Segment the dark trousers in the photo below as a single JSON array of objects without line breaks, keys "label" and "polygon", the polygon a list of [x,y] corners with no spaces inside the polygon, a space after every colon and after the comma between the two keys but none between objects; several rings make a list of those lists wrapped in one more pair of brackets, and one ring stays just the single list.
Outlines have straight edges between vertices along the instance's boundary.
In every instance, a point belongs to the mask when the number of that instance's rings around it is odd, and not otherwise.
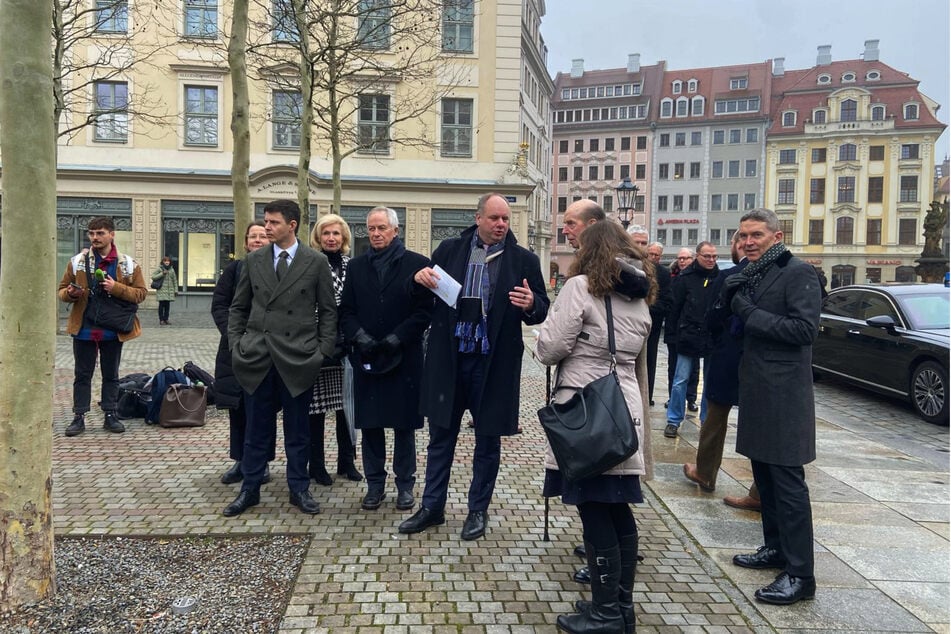
[{"label": "dark trousers", "polygon": [[782,553],[786,561],[785,571],[795,577],[814,577],[813,527],[809,494],[802,466],[784,466],[765,463],[753,460],[751,464],[755,483],[758,489],[762,506],[761,519],[765,545]]},{"label": "dark trousers", "polygon": [[426,483],[422,501],[422,505],[432,510],[444,509],[447,500],[449,483],[455,448],[464,411],[469,409],[475,424],[476,443],[473,455],[473,473],[468,494],[468,507],[470,511],[486,511],[492,498],[500,464],[501,446],[501,436],[479,434],[479,415],[485,359],[483,355],[459,353],[452,417],[448,428],[429,423],[430,439],[427,451]]},{"label": "dark trousers", "polygon": [[291,395],[273,364],[267,375],[253,393],[244,392],[247,412],[247,424],[244,451],[241,463],[243,478],[242,490],[256,491],[260,487],[268,460],[276,441],[276,412],[283,409],[283,427],[287,460],[287,481],[290,492],[298,493],[308,489],[309,483],[307,468],[310,441],[308,412],[313,390],[307,390],[296,396]]},{"label": "dark trousers", "polygon": [[[696,403],[697,399],[700,369],[699,364],[695,364],[692,369],[687,385],[686,397],[688,403]],[[668,395],[672,390],[676,369],[678,353],[676,344],[671,343],[667,343],[668,357]]]},{"label": "dark trousers", "polygon": [[103,411],[108,412],[115,411],[118,394],[118,376],[121,353],[123,343],[117,340],[89,341],[73,337],[74,364],[73,407],[74,414],[84,414],[90,411],[91,393],[91,383],[98,356],[102,380],[100,405]]},{"label": "dark trousers", "polygon": [[[361,441],[363,465],[369,492],[383,492],[387,477],[385,443],[385,429],[381,428],[361,429]],[[416,449],[414,429],[394,429],[393,468],[397,491],[413,491],[416,478]]]},{"label": "dark trousers", "polygon": [[658,319],[652,326],[647,343],[647,358],[648,370],[649,392],[649,400],[653,401],[657,360],[659,343],[663,328],[662,327],[663,319]]},{"label": "dark trousers", "polygon": [[[309,415],[310,427],[311,446],[308,472],[312,476],[321,470],[326,471],[324,443],[325,421],[325,413]],[[352,441],[348,424],[343,410],[337,410],[335,414],[336,422],[336,437],[338,450],[337,467],[353,464],[355,457],[355,447]]]},{"label": "dark trousers", "polygon": [[[723,450],[728,427],[728,419],[732,406],[718,403],[707,398],[707,414],[701,425],[698,443],[696,462],[697,476],[714,487],[722,461]],[[760,499],[755,482],[749,488],[748,495],[756,500]]]},{"label": "dark trousers", "polygon": [[[247,422],[245,400],[241,399],[237,408],[228,410],[229,416],[229,454],[230,458],[237,461],[241,461],[243,456],[246,433]],[[275,460],[275,447],[273,443],[270,450],[268,462]]]},{"label": "dark trousers", "polygon": [[171,300],[160,300],[158,304],[158,315],[160,322],[167,322],[169,317]]}]

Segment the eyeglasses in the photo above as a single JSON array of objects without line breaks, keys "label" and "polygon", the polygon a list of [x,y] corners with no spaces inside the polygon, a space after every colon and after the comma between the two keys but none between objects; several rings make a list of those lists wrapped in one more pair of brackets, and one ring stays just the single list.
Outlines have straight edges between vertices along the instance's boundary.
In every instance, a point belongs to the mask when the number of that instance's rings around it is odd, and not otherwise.
[{"label": "eyeglasses", "polygon": [[709,260],[715,260],[719,257],[718,256],[717,254],[699,254],[699,257]]}]

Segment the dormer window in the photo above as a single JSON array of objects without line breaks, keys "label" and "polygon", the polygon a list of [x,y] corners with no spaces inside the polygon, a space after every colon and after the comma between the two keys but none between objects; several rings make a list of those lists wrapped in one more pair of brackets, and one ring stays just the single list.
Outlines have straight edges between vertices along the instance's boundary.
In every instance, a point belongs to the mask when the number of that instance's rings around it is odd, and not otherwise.
[{"label": "dormer window", "polygon": [[679,80],[677,80],[672,82],[672,90],[673,94],[680,94],[682,91],[682,82]]},{"label": "dormer window", "polygon": [[695,79],[690,79],[687,83],[687,89],[689,93],[693,93],[697,92],[698,86],[698,81]]},{"label": "dormer window", "polygon": [[672,116],[673,102],[671,98],[666,98],[661,101],[660,108],[660,116],[663,118],[668,118]]},{"label": "dormer window", "polygon": [[740,77],[736,78],[732,78],[730,81],[730,90],[742,90],[748,88],[748,79],[745,77]]},{"label": "dormer window", "polygon": [[704,113],[704,97],[700,96],[692,97],[691,104],[691,116],[702,116]]},{"label": "dormer window", "polygon": [[847,83],[856,82],[856,74],[850,71],[843,74],[842,77],[842,82]]},{"label": "dormer window", "polygon": [[917,104],[906,104],[904,107],[904,120],[917,120],[919,117],[919,109]]},{"label": "dormer window", "polygon": [[881,79],[881,75],[879,71],[875,70],[871,70],[866,73],[866,80],[871,81],[877,81]]},{"label": "dormer window", "polygon": [[782,118],[782,127],[795,127],[796,123],[796,113],[793,111],[788,111],[783,113]]},{"label": "dormer window", "polygon": [[689,100],[685,97],[681,97],[677,99],[676,106],[676,117],[684,117],[688,116]]},{"label": "dormer window", "polygon": [[820,74],[817,79],[817,83],[821,85],[827,84],[831,83],[831,75],[827,74]]},{"label": "dormer window", "polygon": [[871,108],[871,120],[876,121],[883,121],[885,118],[885,105],[876,105]]},{"label": "dormer window", "polygon": [[819,109],[814,111],[813,112],[813,123],[818,124],[826,124],[826,111],[823,109]]}]

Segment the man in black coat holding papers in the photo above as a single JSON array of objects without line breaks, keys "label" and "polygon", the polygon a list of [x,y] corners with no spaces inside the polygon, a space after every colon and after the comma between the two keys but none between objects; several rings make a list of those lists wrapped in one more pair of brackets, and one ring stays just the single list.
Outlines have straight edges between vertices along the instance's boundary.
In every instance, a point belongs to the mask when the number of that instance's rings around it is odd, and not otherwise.
[{"label": "man in black coat holding papers", "polygon": [[421,410],[429,418],[430,436],[425,487],[420,510],[399,526],[400,533],[416,533],[443,523],[452,463],[463,411],[469,409],[474,422],[476,441],[473,458],[473,474],[468,495],[468,514],[461,537],[471,541],[484,535],[501,456],[501,437],[517,433],[521,364],[524,349],[521,326],[541,323],[547,315],[549,303],[537,255],[519,246],[509,230],[510,209],[504,196],[493,192],[479,198],[475,225],[463,231],[460,237],[443,241],[433,254],[431,266],[420,269],[414,277],[417,284],[432,290],[440,276],[430,267],[437,265],[463,286],[454,307],[438,299],[433,314],[424,369]]}]

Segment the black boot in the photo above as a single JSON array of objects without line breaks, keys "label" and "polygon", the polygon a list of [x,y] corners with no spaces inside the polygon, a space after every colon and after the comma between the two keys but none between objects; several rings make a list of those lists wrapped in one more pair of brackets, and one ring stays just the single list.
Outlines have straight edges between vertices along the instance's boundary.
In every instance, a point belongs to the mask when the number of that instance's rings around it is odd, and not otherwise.
[{"label": "black boot", "polygon": [[243,474],[241,470],[241,463],[239,460],[235,460],[232,466],[220,476],[220,481],[225,484],[231,484],[239,482],[243,480]]},{"label": "black boot", "polygon": [[108,431],[114,433],[121,433],[125,432],[126,428],[119,420],[114,411],[105,411],[103,428]]},{"label": "black boot", "polygon": [[[635,630],[635,618],[633,602],[633,584],[635,580],[637,564],[640,559],[638,552],[638,534],[621,537],[619,550],[621,561],[618,602],[624,623],[624,634],[633,634]],[[575,602],[576,612],[582,613],[590,609],[591,601],[579,600]]]},{"label": "black boot", "polygon": [[325,415],[321,413],[319,414],[312,414],[309,416],[310,428],[310,457],[308,469],[309,476],[317,483],[324,486],[332,485],[333,481],[326,469],[324,451],[324,421]]},{"label": "black boot", "polygon": [[85,430],[84,414],[76,414],[70,424],[65,428],[65,436],[70,437],[76,436],[83,433]]},{"label": "black boot", "polygon": [[620,549],[616,546],[603,550],[596,550],[592,544],[586,542],[585,546],[591,578],[592,601],[590,609],[579,614],[557,616],[557,628],[572,634],[619,634],[624,631],[625,626],[619,609],[618,598],[621,566],[620,557]]},{"label": "black boot", "polygon": [[350,430],[344,413],[341,409],[335,412],[336,424],[336,433],[338,449],[337,474],[345,476],[350,481],[358,482],[362,480],[363,476],[357,469],[355,465],[356,452],[355,447],[350,435]]}]

